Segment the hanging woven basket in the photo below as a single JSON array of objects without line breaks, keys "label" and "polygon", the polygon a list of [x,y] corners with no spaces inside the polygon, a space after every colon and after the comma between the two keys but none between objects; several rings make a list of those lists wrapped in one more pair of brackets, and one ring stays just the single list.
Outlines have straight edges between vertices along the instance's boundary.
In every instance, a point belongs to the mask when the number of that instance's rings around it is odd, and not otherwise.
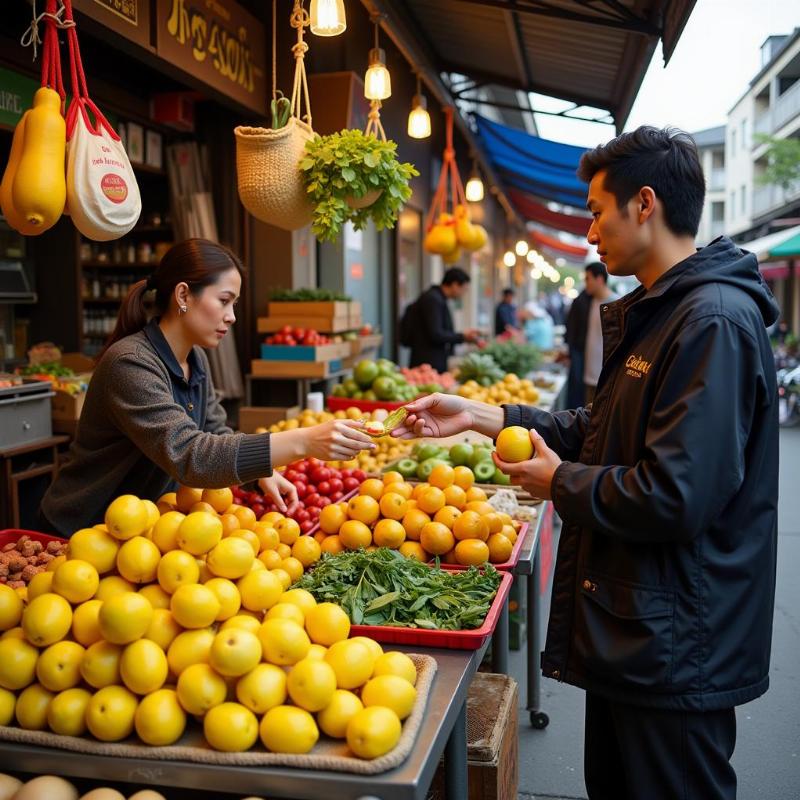
[{"label": "hanging woven basket", "polygon": [[[235,128],[238,191],[242,203],[249,213],[260,220],[286,230],[297,230],[311,223],[313,207],[303,184],[299,163],[304,154],[306,143],[314,136],[304,58],[308,46],[303,40],[303,29],[309,23],[308,14],[296,0],[290,24],[297,29],[297,42],[292,48],[295,58],[295,72],[291,103],[291,115],[286,125],[279,129],[241,126]],[[301,118],[301,97],[305,102],[306,110],[305,121]],[[275,66],[273,62],[273,98],[275,95]]]}]

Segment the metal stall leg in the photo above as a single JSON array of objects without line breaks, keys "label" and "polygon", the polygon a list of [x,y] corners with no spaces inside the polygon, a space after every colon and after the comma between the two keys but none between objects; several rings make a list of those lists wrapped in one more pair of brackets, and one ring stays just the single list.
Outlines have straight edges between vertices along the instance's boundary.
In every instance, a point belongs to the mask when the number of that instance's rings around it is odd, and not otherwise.
[{"label": "metal stall leg", "polygon": [[530,724],[537,729],[544,729],[549,723],[549,718],[547,714],[540,710],[540,672],[539,655],[541,648],[541,630],[539,600],[541,595],[540,588],[540,551],[537,543],[532,566],[532,571],[527,580],[527,607],[526,611],[527,621],[527,708],[529,712]]},{"label": "metal stall leg", "polygon": [[509,599],[507,597],[501,610],[491,644],[492,650],[491,655],[492,671],[497,674],[508,674],[509,644]]},{"label": "metal stall leg", "polygon": [[466,698],[459,712],[445,747],[445,794],[446,800],[465,800],[468,795],[467,735],[466,728]]}]

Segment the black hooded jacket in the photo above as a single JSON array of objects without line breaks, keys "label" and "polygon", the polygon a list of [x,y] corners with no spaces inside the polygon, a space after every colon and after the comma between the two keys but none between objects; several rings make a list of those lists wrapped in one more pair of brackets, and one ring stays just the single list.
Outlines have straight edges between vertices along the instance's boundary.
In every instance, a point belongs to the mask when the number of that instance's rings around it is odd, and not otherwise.
[{"label": "black hooded jacket", "polygon": [[766,329],[778,317],[778,308],[758,269],[756,258],[722,237],[668,271],[648,291],[641,287],[619,301],[601,307],[605,360],[592,406],[551,414],[520,406],[506,406],[506,423],[535,428],[564,461],[555,472],[552,488],[554,505],[564,524],[558,551],[546,648],[542,656],[543,673],[618,701],[644,706],[694,710],[726,709],[753,699],[767,690],[774,601],[777,535],[778,443],[776,376]]}]

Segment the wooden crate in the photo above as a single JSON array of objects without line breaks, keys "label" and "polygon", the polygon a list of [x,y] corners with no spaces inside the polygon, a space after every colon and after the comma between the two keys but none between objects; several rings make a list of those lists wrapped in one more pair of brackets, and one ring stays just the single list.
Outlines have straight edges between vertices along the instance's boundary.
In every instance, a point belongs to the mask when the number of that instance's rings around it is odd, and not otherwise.
[{"label": "wooden crate", "polygon": [[[518,757],[518,688],[515,680],[505,675],[477,672],[468,692],[467,707],[468,787],[468,800],[517,800],[519,776]],[[444,764],[441,760],[426,800],[444,800]]]},{"label": "wooden crate", "polygon": [[295,317],[326,318],[349,317],[353,303],[345,301],[315,301],[304,302],[298,301],[282,302],[269,302],[268,307],[268,316],[273,317]]},{"label": "wooden crate", "polygon": [[311,328],[322,334],[341,333],[350,330],[350,323],[348,313],[341,316],[331,317],[297,316],[277,316],[259,317],[257,321],[257,333],[273,333],[288,325],[293,328]]},{"label": "wooden crate", "polygon": [[301,410],[299,406],[285,407],[247,407],[239,408],[239,417],[238,430],[245,433],[254,433],[256,428],[263,427],[267,428],[280,421],[295,418],[299,415]]},{"label": "wooden crate", "polygon": [[268,377],[292,379],[297,378],[325,378],[342,369],[342,361],[338,360],[318,363],[311,362],[271,361],[260,359],[254,359],[251,363],[251,373],[257,377]]},{"label": "wooden crate", "polygon": [[51,413],[54,433],[64,433],[74,437],[85,400],[86,393],[71,394],[65,391],[55,390],[55,394],[51,399]]},{"label": "wooden crate", "polygon": [[353,301],[349,303],[349,309],[348,313],[350,328],[357,328],[361,327],[363,323],[362,312],[362,307],[360,301]]},{"label": "wooden crate", "polygon": [[317,362],[338,360],[351,355],[351,347],[349,342],[310,346],[298,345],[294,346],[261,344],[261,358],[265,360],[285,362],[286,361],[298,361]]}]

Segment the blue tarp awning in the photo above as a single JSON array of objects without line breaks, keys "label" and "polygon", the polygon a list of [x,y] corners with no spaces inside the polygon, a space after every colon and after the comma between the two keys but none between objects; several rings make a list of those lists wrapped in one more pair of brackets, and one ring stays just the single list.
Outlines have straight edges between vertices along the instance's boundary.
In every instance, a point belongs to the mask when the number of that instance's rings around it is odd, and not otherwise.
[{"label": "blue tarp awning", "polygon": [[545,139],[495,122],[476,114],[474,118],[484,150],[501,179],[506,185],[541,198],[584,209],[586,201],[587,185],[577,177],[576,172],[580,158],[586,149]]}]

